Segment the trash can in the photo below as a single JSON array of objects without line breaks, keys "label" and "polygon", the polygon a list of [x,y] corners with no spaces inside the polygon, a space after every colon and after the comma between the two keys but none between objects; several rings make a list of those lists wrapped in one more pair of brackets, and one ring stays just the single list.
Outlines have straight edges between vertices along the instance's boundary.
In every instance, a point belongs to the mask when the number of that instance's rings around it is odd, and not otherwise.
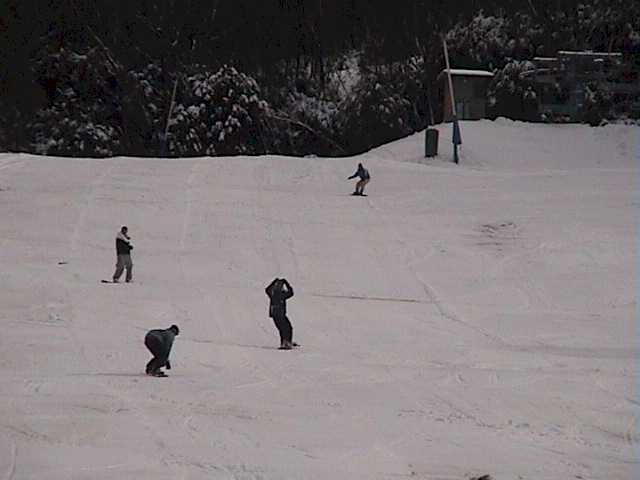
[{"label": "trash can", "polygon": [[432,157],[437,156],[438,152],[438,145],[439,131],[436,129],[428,128],[425,132],[425,157]]}]

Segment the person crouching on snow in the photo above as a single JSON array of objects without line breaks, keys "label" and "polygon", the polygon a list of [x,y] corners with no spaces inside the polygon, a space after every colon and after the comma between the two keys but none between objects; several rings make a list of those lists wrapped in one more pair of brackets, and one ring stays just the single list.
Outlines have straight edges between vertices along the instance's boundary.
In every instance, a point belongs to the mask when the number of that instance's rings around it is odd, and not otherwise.
[{"label": "person crouching on snow", "polygon": [[370,175],[368,170],[363,167],[362,163],[359,163],[357,170],[352,176],[348,177],[348,179],[352,179],[356,177],[360,178],[356,185],[355,190],[352,195],[356,195],[363,196],[364,194],[364,189],[367,184],[370,180]]},{"label": "person crouching on snow", "polygon": [[132,266],[133,266],[130,253],[133,248],[130,237],[128,235],[128,226],[122,226],[116,237],[116,248],[117,258],[116,269],[112,279],[114,283],[118,282],[125,268],[126,268],[126,282],[130,282],[132,279]]},{"label": "person crouching on snow", "polygon": [[160,369],[165,366],[169,371],[171,368],[169,357],[175,337],[179,334],[179,329],[177,325],[173,325],[167,329],[158,329],[150,330],[146,335],[144,341],[145,345],[154,357],[146,364],[146,374],[153,376],[167,376]]},{"label": "person crouching on snow", "polygon": [[292,287],[286,279],[275,278],[266,288],[265,291],[270,300],[269,315],[273,320],[279,332],[281,344],[279,348],[283,350],[288,350],[297,345],[292,340],[293,328],[286,314],[286,300],[292,297],[294,294]]}]

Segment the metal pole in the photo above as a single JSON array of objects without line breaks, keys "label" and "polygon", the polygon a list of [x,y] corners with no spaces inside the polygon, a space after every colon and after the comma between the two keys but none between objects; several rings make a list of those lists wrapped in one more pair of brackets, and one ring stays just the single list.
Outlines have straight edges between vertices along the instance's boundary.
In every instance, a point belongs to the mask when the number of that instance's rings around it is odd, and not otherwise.
[{"label": "metal pole", "polygon": [[445,60],[446,65],[448,82],[452,112],[452,116],[454,119],[457,115],[455,105],[455,101],[454,94],[453,85],[450,66],[447,46],[445,38],[443,36],[443,44]]},{"label": "metal pole", "polygon": [[459,162],[458,149],[458,145],[462,143],[458,120],[454,94],[452,78],[447,46],[444,36],[442,37],[444,52],[446,66],[450,97],[452,113],[453,129],[452,142],[454,146],[454,161],[457,165]]}]

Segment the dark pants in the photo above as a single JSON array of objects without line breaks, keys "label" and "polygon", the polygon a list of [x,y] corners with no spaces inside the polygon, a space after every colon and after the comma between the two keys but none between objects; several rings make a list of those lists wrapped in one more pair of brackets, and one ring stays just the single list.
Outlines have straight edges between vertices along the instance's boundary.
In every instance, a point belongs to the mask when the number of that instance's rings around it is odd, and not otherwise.
[{"label": "dark pants", "polygon": [[145,338],[145,345],[153,355],[153,358],[148,363],[146,367],[146,374],[157,372],[160,368],[164,367],[167,362],[169,352],[167,352],[165,347],[161,340],[152,335],[147,335]]},{"label": "dark pants", "polygon": [[292,342],[292,335],[293,331],[292,326],[287,316],[283,314],[277,314],[273,316],[274,322],[278,330],[280,337],[281,343],[281,347],[285,342]]}]

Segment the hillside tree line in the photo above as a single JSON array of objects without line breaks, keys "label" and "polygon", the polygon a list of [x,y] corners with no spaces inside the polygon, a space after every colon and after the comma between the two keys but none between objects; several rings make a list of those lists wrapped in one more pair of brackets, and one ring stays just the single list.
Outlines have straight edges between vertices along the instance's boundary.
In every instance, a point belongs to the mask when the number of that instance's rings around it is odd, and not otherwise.
[{"label": "hillside tree line", "polygon": [[525,118],[512,104],[526,94],[517,74],[520,65],[538,55],[552,55],[559,49],[621,51],[636,58],[640,49],[640,3],[617,0],[470,0],[462,3],[439,0],[183,0],[67,0],[63,2],[43,2],[39,0],[4,0],[0,5],[0,150],[59,155],[104,157],[116,155],[159,156],[233,155],[237,154],[350,155],[421,129],[438,117],[437,81],[444,64],[440,38],[447,38],[454,67],[493,69],[497,79],[491,89],[493,114]]}]

